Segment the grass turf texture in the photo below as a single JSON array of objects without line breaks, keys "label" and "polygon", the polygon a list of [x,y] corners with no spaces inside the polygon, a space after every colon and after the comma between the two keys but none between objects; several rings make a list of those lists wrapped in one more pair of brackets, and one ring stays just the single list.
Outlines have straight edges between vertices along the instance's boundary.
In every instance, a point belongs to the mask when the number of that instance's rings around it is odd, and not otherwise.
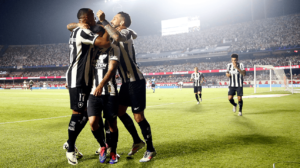
[{"label": "grass turf texture", "polygon": [[[79,160],[78,167],[240,167],[272,167],[272,163],[285,161],[300,162],[300,129],[299,125],[300,115],[300,94],[296,94],[277,98],[260,98],[244,99],[243,117],[238,117],[237,113],[233,113],[231,104],[227,101],[227,89],[209,89],[203,88],[203,102],[197,105],[192,89],[157,89],[153,95],[152,90],[147,90],[147,102],[146,117],[151,126],[152,130],[154,145],[158,153],[152,162],[144,163],[138,163],[143,155],[145,148],[140,151],[131,159],[126,158],[132,144],[132,139],[120,120],[118,120],[119,134],[118,152],[121,156],[119,163],[112,165],[99,163],[98,158],[94,153],[98,145],[91,132],[88,123],[78,138],[76,144],[78,148],[85,156]],[[0,167],[75,167],[68,164],[62,146],[67,139],[68,134],[67,130],[71,112],[69,108],[69,98],[67,90],[26,90],[0,90],[1,101],[0,108],[0,149],[1,153],[0,162]],[[299,164],[279,164],[275,167],[292,167],[299,166]],[[244,88],[244,95],[253,94],[253,88]],[[66,116],[67,117],[21,122],[14,122],[19,121],[57,117]],[[140,127],[135,123],[141,138]],[[127,112],[132,116],[131,109]]]}]

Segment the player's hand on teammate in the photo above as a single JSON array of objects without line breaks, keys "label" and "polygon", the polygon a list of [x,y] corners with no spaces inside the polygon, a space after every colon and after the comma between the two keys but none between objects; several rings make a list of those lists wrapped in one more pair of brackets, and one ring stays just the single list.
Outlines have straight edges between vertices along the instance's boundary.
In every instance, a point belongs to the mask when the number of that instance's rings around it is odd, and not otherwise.
[{"label": "player's hand on teammate", "polygon": [[93,96],[101,96],[102,95],[102,91],[103,87],[104,86],[98,85],[93,94],[95,95]]},{"label": "player's hand on teammate", "polygon": [[97,15],[98,18],[100,22],[104,21],[105,19],[105,13],[101,10],[99,10],[96,15]]},{"label": "player's hand on teammate", "polygon": [[84,23],[78,23],[78,27],[82,29],[89,29],[90,27],[88,24]]}]

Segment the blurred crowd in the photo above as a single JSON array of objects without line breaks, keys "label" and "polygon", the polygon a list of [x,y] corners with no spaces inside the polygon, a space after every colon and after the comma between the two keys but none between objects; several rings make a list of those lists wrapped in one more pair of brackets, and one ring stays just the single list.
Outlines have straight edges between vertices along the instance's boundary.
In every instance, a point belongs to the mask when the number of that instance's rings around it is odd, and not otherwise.
[{"label": "blurred crowd", "polygon": [[[148,66],[144,66],[140,67],[141,71],[144,73],[168,72],[189,71],[193,71],[194,67],[198,67],[199,70],[207,70],[222,69],[226,69],[229,62],[227,61],[224,61],[220,62],[205,62],[193,63],[189,63],[174,65],[168,65]],[[294,65],[300,65],[300,57],[298,54],[297,56],[281,57],[274,57],[258,59],[247,59],[239,61],[240,62],[244,64],[245,68],[251,68],[255,66],[253,65],[266,65],[281,66],[285,66],[289,65],[288,59],[289,60],[291,60],[293,66]]]},{"label": "blurred crowd", "polygon": [[52,65],[68,65],[69,63],[69,54],[68,45],[66,44],[50,44],[48,45],[39,45],[25,46],[27,45],[21,46],[9,46],[5,53],[3,55],[0,59],[0,66],[31,66]]},{"label": "blurred crowd", "polygon": [[[146,36],[139,36],[135,41],[135,45],[136,53],[155,53],[171,51],[183,51],[195,49],[213,48],[221,44],[228,43],[229,48],[226,50],[229,52],[242,52],[273,49],[300,47],[300,14],[295,14],[279,17],[266,19],[215,27],[199,31],[194,31],[184,34],[165,36],[156,35]],[[0,66],[22,66],[59,65],[69,65],[69,54],[68,44],[51,44],[43,45],[21,46],[9,46],[9,47],[0,59]],[[214,67],[219,65],[210,65]],[[1,51],[2,46],[0,46]]]},{"label": "blurred crowd", "polygon": [[288,47],[300,46],[300,13],[292,15],[253,21],[210,28],[210,29],[175,35],[165,36],[156,35],[154,36],[141,36],[137,38],[135,44],[137,53],[149,53],[173,51],[184,51],[192,49],[211,48],[223,43],[228,43],[231,47],[227,50],[230,52],[244,52],[251,51],[272,49]]}]

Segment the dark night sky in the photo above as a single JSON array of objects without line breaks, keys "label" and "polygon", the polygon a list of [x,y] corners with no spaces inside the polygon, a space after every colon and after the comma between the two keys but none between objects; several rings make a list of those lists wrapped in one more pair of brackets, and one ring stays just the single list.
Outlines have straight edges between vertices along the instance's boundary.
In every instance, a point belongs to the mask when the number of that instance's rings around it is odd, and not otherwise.
[{"label": "dark night sky", "polygon": [[[140,35],[160,34],[161,20],[189,16],[200,16],[202,29],[208,28],[214,26],[232,23],[251,21],[251,6],[250,0],[209,0],[211,1],[204,0],[121,0],[118,2],[111,2],[104,3],[104,0],[0,0],[0,18],[1,22],[0,31],[0,44],[19,45],[41,44],[60,43],[66,43],[70,32],[66,29],[66,25],[71,22],[77,22],[76,14],[79,9],[83,7],[88,7],[94,10],[94,14],[100,9],[105,12],[108,20],[111,20],[114,15],[121,10],[130,13],[132,20],[132,24],[131,28],[135,30]],[[291,14],[300,12],[300,0],[266,0],[266,5],[267,17],[274,17],[282,15]],[[263,0],[254,0],[254,19],[264,19],[264,5]]]}]

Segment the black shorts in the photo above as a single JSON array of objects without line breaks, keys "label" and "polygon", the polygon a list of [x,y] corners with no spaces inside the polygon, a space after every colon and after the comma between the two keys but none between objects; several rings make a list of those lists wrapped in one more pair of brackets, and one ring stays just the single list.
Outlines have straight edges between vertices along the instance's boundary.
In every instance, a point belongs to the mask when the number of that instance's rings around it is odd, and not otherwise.
[{"label": "black shorts", "polygon": [[85,112],[86,106],[87,108],[87,103],[88,97],[90,93],[91,89],[90,87],[79,87],[75,88],[69,88],[70,102],[70,108],[75,111],[78,112]]},{"label": "black shorts", "polygon": [[131,106],[133,114],[134,113],[138,113],[142,111],[146,108],[146,86],[145,81],[144,79],[139,81],[124,83],[122,84],[120,89],[119,96],[120,105],[127,106]]},{"label": "black shorts", "polygon": [[99,96],[90,95],[89,98],[88,102],[88,106],[87,111],[88,117],[95,116],[101,116],[102,110],[103,112],[103,118],[105,118],[111,121],[117,118],[118,110],[118,105],[119,107],[118,100],[118,96],[103,95]]},{"label": "black shorts", "polygon": [[202,92],[202,86],[195,86],[194,89],[194,93]]},{"label": "black shorts", "polygon": [[243,87],[229,87],[228,90],[228,95],[232,95],[232,96],[236,95],[236,91],[237,92],[237,96],[243,96]]},{"label": "black shorts", "polygon": [[155,87],[155,84],[152,84],[152,87]]},{"label": "black shorts", "polygon": [[30,85],[30,88],[32,88],[32,85]]}]

